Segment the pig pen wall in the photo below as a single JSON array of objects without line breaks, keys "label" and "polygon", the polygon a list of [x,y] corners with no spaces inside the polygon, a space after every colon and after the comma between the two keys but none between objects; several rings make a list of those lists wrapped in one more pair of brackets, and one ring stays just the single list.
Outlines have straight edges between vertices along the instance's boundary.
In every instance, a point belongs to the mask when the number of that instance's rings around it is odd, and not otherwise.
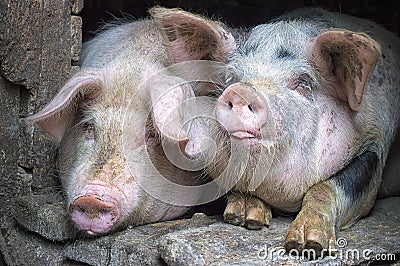
[{"label": "pig pen wall", "polygon": [[27,195],[48,193],[55,190],[59,185],[56,175],[55,162],[56,148],[52,140],[37,128],[25,125],[23,118],[45,106],[67,79],[71,75],[79,69],[76,64],[81,46],[82,20],[78,15],[83,6],[83,0],[28,0],[24,1],[2,0],[0,4],[0,60],[1,64],[0,87],[0,125],[0,172],[0,248],[1,252],[0,263],[17,264],[17,258],[26,256],[29,262],[31,254],[23,254],[25,249],[15,249],[24,246],[24,238],[23,231],[19,230],[11,214],[14,198]]},{"label": "pig pen wall", "polygon": [[[145,17],[147,8],[157,4],[169,7],[180,7],[190,11],[201,13],[223,20],[232,26],[252,26],[266,21],[287,11],[304,6],[317,6],[374,20],[395,33],[400,33],[400,9],[398,1],[381,0],[377,1],[284,1],[280,0],[264,1],[248,0],[214,1],[176,0],[155,1],[101,0],[20,0],[1,0],[0,5],[0,62],[1,66],[0,85],[0,172],[0,265],[7,263],[21,265],[27,263],[48,261],[45,252],[40,253],[33,248],[52,244],[43,241],[37,235],[27,232],[15,220],[15,208],[21,208],[21,204],[15,204],[15,199],[34,195],[38,196],[57,193],[59,185],[55,163],[56,147],[49,137],[36,127],[29,126],[24,123],[23,118],[41,109],[52,98],[67,79],[80,68],[77,65],[82,40],[89,40],[102,21],[110,21],[114,16],[121,17],[124,12],[138,18]],[[26,223],[35,223],[28,218],[36,216],[30,208],[19,212],[26,215]]]}]

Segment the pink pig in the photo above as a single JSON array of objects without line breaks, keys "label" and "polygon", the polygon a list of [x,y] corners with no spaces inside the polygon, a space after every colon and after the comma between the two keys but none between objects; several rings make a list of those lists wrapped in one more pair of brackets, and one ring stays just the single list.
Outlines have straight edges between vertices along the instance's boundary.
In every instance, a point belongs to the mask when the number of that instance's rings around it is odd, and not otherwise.
[{"label": "pink pig", "polygon": [[[200,171],[187,171],[176,166],[168,160],[161,145],[160,139],[153,125],[152,115],[158,121],[163,120],[165,106],[162,100],[152,109],[151,94],[169,89],[174,84],[180,84],[180,78],[168,74],[163,70],[171,61],[163,44],[161,33],[152,20],[142,20],[120,25],[111,25],[84,45],[81,55],[81,70],[66,82],[54,99],[41,111],[27,118],[28,122],[37,124],[55,138],[59,143],[59,157],[58,162],[62,184],[65,190],[72,219],[78,228],[90,235],[104,234],[129,225],[137,225],[176,218],[188,211],[190,205],[183,202],[192,202],[194,206],[199,195],[196,191],[187,196],[178,191],[168,195],[167,189],[156,181],[161,177],[179,185],[190,186],[200,184],[205,181]],[[182,101],[189,97],[183,87],[178,86],[175,90],[169,92],[174,101]],[[155,83],[145,87],[146,80],[160,72],[164,75],[157,75]],[[148,192],[144,190],[139,181],[150,183]],[[188,201],[182,199],[192,199]]]},{"label": "pink pig", "polygon": [[[284,241],[285,249],[313,249],[317,256],[324,254],[324,250],[335,247],[335,230],[349,226],[361,217],[367,215],[372,207],[382,180],[383,169],[400,124],[400,39],[370,21],[317,9],[300,9],[239,34],[237,48],[233,51],[221,46],[226,36],[204,26],[207,22],[197,16],[175,9],[154,8],[152,13],[155,20],[163,31],[169,51],[176,61],[206,59],[226,62],[226,87],[216,92],[219,97],[215,105],[214,115],[215,123],[209,123],[211,138],[215,140],[216,156],[205,160],[209,174],[222,185],[233,184],[224,216],[226,222],[256,230],[270,223],[271,208],[288,213],[299,213],[291,225]],[[387,195],[399,194],[400,187],[390,184],[399,184],[398,167],[400,163],[398,156],[388,161],[386,179],[381,190]],[[398,140],[395,145],[394,156],[398,151]]]}]

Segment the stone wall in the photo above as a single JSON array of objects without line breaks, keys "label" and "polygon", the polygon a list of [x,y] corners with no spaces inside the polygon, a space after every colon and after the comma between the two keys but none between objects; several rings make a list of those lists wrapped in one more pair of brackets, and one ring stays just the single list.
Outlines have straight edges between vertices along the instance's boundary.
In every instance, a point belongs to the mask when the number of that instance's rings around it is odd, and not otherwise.
[{"label": "stone wall", "polygon": [[[0,61],[1,65],[0,86],[0,122],[1,126],[0,135],[0,174],[0,225],[1,229],[0,246],[5,261],[10,264],[18,264],[16,258],[9,249],[10,237],[27,237],[20,235],[10,235],[14,228],[15,223],[9,214],[13,199],[18,196],[47,193],[54,190],[59,184],[56,177],[55,161],[56,149],[54,142],[36,127],[26,125],[23,118],[41,109],[56,93],[69,76],[77,70],[76,64],[81,46],[82,32],[82,21],[78,15],[83,6],[83,0],[27,0],[23,1],[4,0],[0,1]],[[19,253],[25,253],[22,245]]]}]

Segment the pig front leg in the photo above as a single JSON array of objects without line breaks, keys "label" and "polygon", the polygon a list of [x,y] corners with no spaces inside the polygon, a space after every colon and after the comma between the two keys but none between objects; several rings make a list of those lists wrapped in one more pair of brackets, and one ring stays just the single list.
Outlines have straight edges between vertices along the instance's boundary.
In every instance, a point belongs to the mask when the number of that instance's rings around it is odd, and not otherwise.
[{"label": "pig front leg", "polygon": [[225,222],[235,225],[246,227],[249,229],[260,229],[264,226],[268,226],[272,215],[271,213],[271,209],[265,202],[258,198],[253,196],[237,193],[231,193],[228,197],[228,201],[227,206],[223,214]]},{"label": "pig front leg", "polygon": [[314,250],[317,257],[327,255],[330,250],[335,248],[335,230],[351,225],[355,221],[369,212],[373,205],[379,183],[381,171],[379,167],[379,160],[375,153],[367,151],[353,160],[348,166],[329,179],[317,184],[310,188],[304,197],[301,210],[294,221],[290,225],[284,244],[287,251],[295,249],[301,252],[305,249],[310,250]]}]

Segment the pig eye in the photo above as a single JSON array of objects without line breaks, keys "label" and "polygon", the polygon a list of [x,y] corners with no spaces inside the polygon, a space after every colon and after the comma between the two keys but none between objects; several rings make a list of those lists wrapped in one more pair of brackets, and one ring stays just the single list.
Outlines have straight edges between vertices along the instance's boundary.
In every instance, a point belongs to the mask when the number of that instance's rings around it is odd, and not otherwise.
[{"label": "pig eye", "polygon": [[294,90],[301,94],[305,97],[310,100],[313,100],[312,82],[312,78],[307,74],[302,74],[298,79],[295,85],[295,86]]},{"label": "pig eye", "polygon": [[148,147],[149,146],[159,146],[161,144],[160,139],[157,133],[154,131],[146,127],[145,130],[145,141]]},{"label": "pig eye", "polygon": [[89,140],[94,140],[95,138],[95,127],[93,122],[91,121],[87,122],[86,121],[83,125],[84,134],[86,139]]}]

